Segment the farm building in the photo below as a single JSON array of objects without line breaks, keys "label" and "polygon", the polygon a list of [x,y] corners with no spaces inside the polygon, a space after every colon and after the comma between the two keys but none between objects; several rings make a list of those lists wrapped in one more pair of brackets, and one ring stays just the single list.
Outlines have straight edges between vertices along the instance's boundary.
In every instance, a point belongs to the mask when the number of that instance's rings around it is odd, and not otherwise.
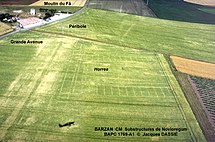
[{"label": "farm building", "polygon": [[38,25],[42,23],[40,22],[44,21],[38,18],[32,17],[31,18],[21,19],[17,21],[20,27],[25,29],[29,28],[38,24]]},{"label": "farm building", "polygon": [[30,9],[30,14],[33,15],[35,15],[36,14],[36,10],[33,8]]},{"label": "farm building", "polygon": [[13,13],[18,13],[19,14],[23,12],[23,10],[13,10]]}]

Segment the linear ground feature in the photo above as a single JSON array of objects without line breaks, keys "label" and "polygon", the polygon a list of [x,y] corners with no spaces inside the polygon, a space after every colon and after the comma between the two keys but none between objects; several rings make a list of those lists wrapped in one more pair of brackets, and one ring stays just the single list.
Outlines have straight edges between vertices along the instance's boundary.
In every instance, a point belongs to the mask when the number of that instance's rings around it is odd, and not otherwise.
[{"label": "linear ground feature", "polygon": [[[154,52],[164,53],[164,54],[181,56],[181,57],[215,63],[214,59],[215,27],[214,25],[209,25],[197,24],[163,20],[155,18],[145,17],[102,10],[95,9],[91,9],[87,8],[84,12],[71,18],[65,19],[64,21],[64,33],[68,35],[90,39],[122,46],[132,47],[138,49],[148,50]],[[53,32],[57,34],[62,34],[62,23],[58,22],[36,29],[42,32]],[[87,28],[86,29],[76,28],[69,28],[69,24],[86,24]],[[181,32],[174,32],[179,31]]]},{"label": "linear ground feature", "polygon": [[[9,72],[15,78],[2,78],[8,87],[1,90],[0,99],[1,117],[0,126],[1,140],[12,141],[48,140],[53,141],[104,141],[104,136],[103,132],[96,132],[95,127],[105,126],[118,127],[160,127],[187,128],[188,130],[183,132],[179,132],[177,137],[141,137],[137,136],[124,138],[128,141],[152,141],[155,139],[161,141],[205,141],[204,137],[192,112],[164,57],[160,54],[119,47],[102,43],[63,36],[44,33],[38,33],[29,31],[15,34],[0,41],[2,53],[0,65],[4,66],[6,62],[9,66],[5,69],[8,69],[15,65],[9,63],[14,62],[17,69]],[[9,39],[23,39],[24,36],[27,39],[43,39],[44,44],[38,45],[22,45],[10,46]],[[57,124],[67,122],[75,121],[75,125],[70,127],[59,128]],[[102,68],[108,68],[108,72],[96,72],[93,68]],[[109,137],[109,141],[122,141],[121,137]],[[19,50],[28,51],[29,48],[34,50],[23,55]],[[13,50],[14,58],[6,56]],[[7,73],[3,69],[0,74]],[[22,66],[18,65],[23,62]],[[25,57],[31,55],[29,58]]]}]

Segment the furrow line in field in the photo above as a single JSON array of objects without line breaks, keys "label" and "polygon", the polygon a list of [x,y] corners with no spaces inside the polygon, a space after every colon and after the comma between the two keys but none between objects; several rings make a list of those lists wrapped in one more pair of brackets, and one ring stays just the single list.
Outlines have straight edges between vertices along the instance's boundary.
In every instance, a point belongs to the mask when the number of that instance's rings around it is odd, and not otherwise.
[{"label": "furrow line in field", "polygon": [[189,128],[189,131],[188,131],[192,140],[193,141],[197,141],[196,138],[196,137],[193,132],[193,130],[190,125],[186,117],[183,107],[182,108],[181,103],[178,97],[179,93],[178,95],[177,92],[176,93],[174,85],[178,85],[176,83],[178,82],[174,79],[175,80],[171,79],[175,77],[173,75],[171,76],[169,75],[170,69],[167,68],[169,67],[164,67],[167,65],[164,65],[163,60],[162,62],[161,57],[164,61],[165,59],[162,54],[160,54],[156,56],[161,67],[163,72],[166,76],[166,79],[170,88],[171,91],[174,97],[180,112],[181,112],[181,113],[183,120],[188,128]]},{"label": "furrow line in field", "polygon": [[[45,64],[38,64],[36,67],[34,64],[35,60],[39,59],[38,58],[38,56],[34,57],[26,66],[26,67],[23,72],[23,73],[20,74],[12,84],[13,87],[8,89],[10,90],[9,91],[13,90],[13,88],[17,85],[22,84],[22,80],[21,79],[27,74],[29,74],[32,80],[27,86],[22,86],[20,90],[17,93],[17,95],[19,95],[23,97],[16,106],[13,111],[7,119],[3,122],[1,126],[2,130],[0,130],[0,140],[1,142],[4,138],[6,134],[8,129],[12,126],[15,121],[23,108],[25,104],[28,100],[30,96],[34,93],[40,84],[40,80],[43,78],[44,74],[46,71],[50,66],[50,64],[54,58],[60,46],[58,46],[51,52],[53,53],[46,57],[47,60],[46,60]],[[30,72],[30,74],[29,71],[28,69],[33,67],[34,68],[37,70],[38,65],[39,66],[41,67],[42,71],[34,72]],[[27,91],[25,93],[25,95],[21,95],[23,94],[22,89],[26,90],[26,89],[27,87]],[[5,92],[7,93],[3,96],[7,96],[9,92]]]}]

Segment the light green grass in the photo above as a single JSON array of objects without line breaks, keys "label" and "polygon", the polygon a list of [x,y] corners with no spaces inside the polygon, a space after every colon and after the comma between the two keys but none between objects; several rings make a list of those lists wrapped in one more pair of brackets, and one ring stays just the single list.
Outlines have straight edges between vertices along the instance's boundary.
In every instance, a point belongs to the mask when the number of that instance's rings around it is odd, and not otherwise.
[{"label": "light green grass", "polygon": [[[166,61],[162,55],[151,52],[141,51],[98,42],[63,36],[33,32],[28,31],[16,34],[0,41],[1,47],[0,65],[7,70],[2,70],[1,75],[13,68],[12,72],[14,79],[3,77],[0,83],[5,82],[9,86],[1,91],[0,98],[0,137],[7,141],[93,141],[91,142],[100,141],[152,141],[157,140],[165,142],[168,141],[205,141],[204,137],[188,104],[179,86],[170,70]],[[154,127],[183,127],[188,128],[188,131],[179,133],[177,137],[142,137],[136,136],[136,131],[134,137],[104,137],[102,132],[94,132],[95,127],[103,127],[101,126],[118,127]],[[39,45],[19,45],[13,46],[9,43],[11,39],[31,39],[43,40],[45,44]],[[70,127],[59,128],[57,124],[69,122],[67,121],[75,121],[75,125]],[[95,72],[94,67],[109,67],[109,72]],[[5,66],[4,61],[12,62],[12,65]]]},{"label": "light green grass", "polygon": [[[126,47],[135,48],[162,53],[173,55],[181,56],[187,58],[211,62],[215,62],[215,56],[214,58],[215,50],[215,36],[214,32],[215,30],[215,26],[211,25],[196,24],[183,22],[179,22],[150,18],[136,16],[125,14],[116,13],[107,11],[87,9],[86,11],[81,14],[68,19],[64,20],[64,33],[67,35],[83,37],[89,40],[93,40]],[[45,26],[41,28],[37,29],[43,32],[51,32],[54,34],[60,34],[62,30],[62,23],[58,22]],[[87,29],[75,29],[69,28],[69,24],[87,24]]]}]

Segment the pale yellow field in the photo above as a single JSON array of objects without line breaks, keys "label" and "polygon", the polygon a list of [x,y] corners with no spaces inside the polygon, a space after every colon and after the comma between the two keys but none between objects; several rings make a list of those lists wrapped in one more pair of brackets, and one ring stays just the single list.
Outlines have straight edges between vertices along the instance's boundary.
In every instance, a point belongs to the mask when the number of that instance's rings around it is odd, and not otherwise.
[{"label": "pale yellow field", "polygon": [[209,63],[198,61],[182,58],[181,57],[171,56],[171,58],[175,66],[178,71],[192,75],[206,78],[213,79],[215,80],[215,64]]},{"label": "pale yellow field", "polygon": [[183,0],[186,2],[197,4],[201,5],[214,6],[215,6],[215,0]]},{"label": "pale yellow field", "polygon": [[[67,6],[74,6],[83,7],[86,2],[86,0],[41,0],[39,1],[34,3],[29,6],[44,6],[44,2],[52,2],[50,3],[55,2],[59,2],[57,3],[64,2],[69,2],[72,4],[70,5],[64,5]],[[60,6],[59,4],[58,6]]]},{"label": "pale yellow field", "polygon": [[9,26],[8,25],[1,22],[0,23],[0,35],[2,35],[10,32],[14,30]]}]

